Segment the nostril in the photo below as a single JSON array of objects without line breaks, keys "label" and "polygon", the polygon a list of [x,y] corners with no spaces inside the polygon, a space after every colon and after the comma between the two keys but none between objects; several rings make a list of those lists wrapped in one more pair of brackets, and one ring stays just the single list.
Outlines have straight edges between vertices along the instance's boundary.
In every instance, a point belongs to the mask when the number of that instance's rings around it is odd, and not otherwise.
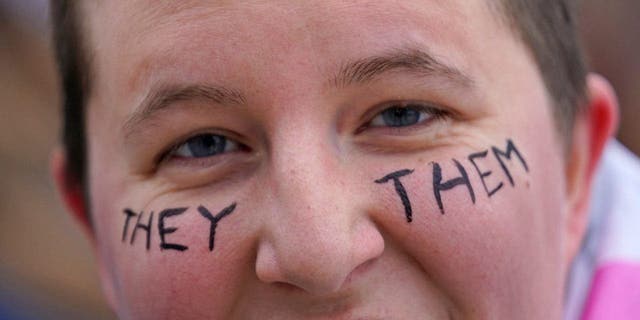
[{"label": "nostril", "polygon": [[305,291],[301,288],[292,284],[285,282],[280,281],[277,281],[272,283],[272,285],[273,285],[278,289],[284,290],[288,292],[301,292]]},{"label": "nostril", "polygon": [[359,277],[360,276],[368,272],[368,270],[372,269],[377,260],[377,258],[373,258],[361,264],[357,267],[348,275],[343,284],[342,287],[348,287],[351,283],[353,281]]},{"label": "nostril", "polygon": [[278,265],[275,254],[275,251],[271,243],[264,241],[259,244],[257,253],[255,269],[256,274],[259,280],[265,283],[275,284],[278,283],[283,284],[287,284],[281,280],[283,280],[282,273]]},{"label": "nostril", "polygon": [[302,291],[315,296],[331,295],[349,286],[354,286],[371,267],[384,251],[384,239],[377,225],[367,215],[361,206],[350,202],[338,196],[331,197],[336,209],[330,210],[320,204],[332,195],[333,191],[319,188],[315,190],[297,190],[306,187],[302,186],[293,191],[288,184],[287,189],[282,191],[278,205],[273,210],[273,215],[265,223],[262,235],[258,239],[255,271],[258,279],[272,288],[278,288],[288,291]]}]

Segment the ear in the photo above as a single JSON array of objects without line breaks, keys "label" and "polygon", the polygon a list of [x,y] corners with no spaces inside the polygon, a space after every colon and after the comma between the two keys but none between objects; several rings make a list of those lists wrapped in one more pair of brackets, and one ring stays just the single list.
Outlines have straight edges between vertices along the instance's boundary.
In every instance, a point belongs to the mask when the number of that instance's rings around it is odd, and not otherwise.
[{"label": "ear", "polygon": [[567,267],[569,266],[581,243],[588,220],[589,203],[594,176],[606,144],[616,131],[619,119],[617,98],[613,89],[607,80],[597,74],[590,74],[587,79],[588,101],[583,111],[576,116],[571,144],[567,153],[567,189],[568,201],[567,232],[568,236],[565,249]]},{"label": "ear", "polygon": [[58,192],[61,199],[67,210],[72,216],[75,221],[79,223],[85,234],[90,238],[93,243],[94,238],[91,225],[89,218],[84,196],[84,188],[80,182],[70,177],[67,159],[64,151],[61,146],[57,146],[53,151],[50,158],[50,170]]},{"label": "ear", "polygon": [[[84,192],[85,188],[81,183],[71,178],[69,171],[68,162],[63,148],[59,146],[53,150],[50,160],[50,170],[59,194],[68,212],[71,213],[72,217],[81,227],[85,234],[90,240],[95,251],[97,245],[95,235],[88,215],[87,204],[85,201]],[[112,310],[116,310],[114,285],[113,277],[106,264],[102,255],[96,254],[99,270],[99,275],[102,283],[103,291]]]}]

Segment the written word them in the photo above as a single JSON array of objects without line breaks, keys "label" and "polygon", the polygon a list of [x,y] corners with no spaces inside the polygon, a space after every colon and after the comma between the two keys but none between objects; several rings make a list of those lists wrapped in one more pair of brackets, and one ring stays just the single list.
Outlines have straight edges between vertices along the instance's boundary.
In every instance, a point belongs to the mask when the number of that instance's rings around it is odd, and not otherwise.
[{"label": "written word them", "polygon": [[[487,181],[493,172],[489,170],[484,171],[481,167],[481,161],[489,157],[489,150],[502,169],[510,185],[515,186],[514,178],[507,166],[507,161],[513,161],[514,155],[521,165],[525,172],[530,171],[526,161],[511,139],[507,139],[507,144],[504,150],[494,146],[488,149],[467,155],[467,160],[472,164],[480,179],[488,198],[490,198],[497,192],[503,188],[504,184],[502,181],[490,187]],[[476,196],[468,174],[464,166],[456,159],[451,159],[459,175],[444,181],[442,169],[439,163],[433,162],[432,170],[433,180],[433,190],[434,196],[441,214],[445,214],[445,209],[442,197],[443,193],[459,186],[464,187],[468,192],[472,203],[475,204],[476,200]],[[374,181],[378,184],[385,184],[392,181],[396,192],[404,208],[406,218],[408,223],[412,222],[413,216],[413,210],[410,199],[401,179],[413,173],[415,171],[407,168],[390,173],[379,179]]]}]

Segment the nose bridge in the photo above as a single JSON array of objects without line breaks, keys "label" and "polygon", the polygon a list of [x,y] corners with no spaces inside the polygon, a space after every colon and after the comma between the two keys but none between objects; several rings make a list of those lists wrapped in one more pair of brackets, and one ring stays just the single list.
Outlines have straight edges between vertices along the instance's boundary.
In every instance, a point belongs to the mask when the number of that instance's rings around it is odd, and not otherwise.
[{"label": "nose bridge", "polygon": [[331,191],[337,188],[329,188],[327,183],[332,182],[339,178],[340,167],[339,152],[335,142],[335,138],[331,131],[325,128],[331,125],[325,125],[326,120],[313,117],[312,111],[297,110],[289,112],[289,117],[284,117],[273,137],[271,148],[271,166],[273,181],[280,200],[293,196],[303,197],[300,202],[305,202],[310,205],[320,198],[332,198]]},{"label": "nose bridge", "polygon": [[[326,250],[335,245],[333,242],[341,242],[343,246],[349,243],[347,238],[353,217],[346,213],[346,209],[343,205],[343,199],[339,193],[344,183],[340,174],[340,166],[336,154],[322,137],[308,133],[290,135],[296,140],[290,143],[283,143],[283,150],[275,150],[272,164],[274,192],[279,205],[276,214],[286,234],[279,238],[284,240],[290,237],[295,237],[299,240],[308,239],[298,243],[281,243],[287,246],[298,245],[308,253],[313,253],[317,256],[324,255]],[[297,143],[298,147],[286,147]]]},{"label": "nose bridge", "polygon": [[265,282],[283,282],[299,287],[309,292],[330,292],[339,288],[353,269],[373,256],[378,249],[363,243],[359,247],[354,240],[361,237],[355,234],[358,215],[357,207],[348,202],[349,192],[345,189],[347,179],[341,176],[341,167],[337,149],[330,144],[332,139],[312,132],[316,130],[304,130],[298,133],[289,132],[286,137],[273,142],[270,170],[270,191],[274,197],[273,206],[268,225],[268,244],[261,244],[258,254],[257,269],[258,276]]}]

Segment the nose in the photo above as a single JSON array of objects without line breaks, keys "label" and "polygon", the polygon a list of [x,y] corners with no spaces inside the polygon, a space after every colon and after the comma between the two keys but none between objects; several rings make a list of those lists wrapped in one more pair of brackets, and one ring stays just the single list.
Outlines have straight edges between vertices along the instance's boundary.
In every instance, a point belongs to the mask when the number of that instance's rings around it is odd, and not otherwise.
[{"label": "nose", "polygon": [[372,261],[381,255],[384,249],[384,241],[377,227],[367,216],[358,191],[357,183],[350,183],[353,178],[343,170],[334,147],[310,137],[302,149],[274,150],[270,170],[270,201],[263,235],[258,246],[256,265],[256,274],[261,281],[272,284],[285,284],[296,287],[314,295],[326,295],[338,291]]}]

